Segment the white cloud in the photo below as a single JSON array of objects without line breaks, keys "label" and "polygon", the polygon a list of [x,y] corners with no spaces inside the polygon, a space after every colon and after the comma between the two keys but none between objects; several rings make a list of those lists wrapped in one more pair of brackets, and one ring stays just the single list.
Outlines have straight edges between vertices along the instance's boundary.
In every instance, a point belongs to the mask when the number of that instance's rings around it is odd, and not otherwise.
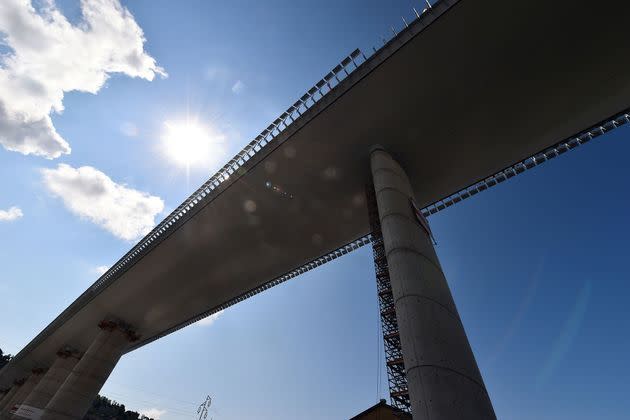
[{"label": "white cloud", "polygon": [[9,222],[14,221],[23,217],[23,213],[21,209],[17,207],[13,206],[7,210],[1,210],[0,208],[0,222]]},{"label": "white cloud", "polygon": [[97,275],[102,276],[109,268],[110,267],[106,265],[102,265],[94,268],[94,271]]},{"label": "white cloud", "polygon": [[155,408],[148,408],[150,409],[140,410],[140,414],[156,420],[159,420],[161,416],[162,416],[168,411]]},{"label": "white cloud", "polygon": [[124,122],[126,123],[121,124],[120,129],[123,134],[128,137],[135,137],[138,135],[139,131],[137,126],[133,123],[129,122]]},{"label": "white cloud", "polygon": [[211,325],[222,315],[224,311],[222,310],[220,311],[215,313],[197,322],[196,324],[202,326],[207,326]]},{"label": "white cloud", "polygon": [[233,85],[231,89],[233,93],[238,94],[242,93],[243,92],[245,88],[245,84],[240,80],[237,80]]},{"label": "white cloud", "polygon": [[71,152],[70,144],[55,130],[50,116],[52,112],[60,113],[64,110],[63,101],[65,92],[78,91],[96,94],[112,73],[119,73],[152,81],[156,75],[167,75],[144,50],[145,35],[129,11],[116,0],[81,0],[82,20],[76,25],[71,24],[55,5],[54,0],[43,0],[38,11],[33,7],[30,0],[0,0],[0,45],[8,49],[9,53],[0,55],[0,143],[5,149],[25,154],[33,154],[52,159]]},{"label": "white cloud", "polygon": [[66,164],[61,164],[55,169],[42,169],[43,180],[46,187],[53,195],[62,199],[65,205],[71,212],[100,226],[119,238],[126,240],[134,240],[149,232],[155,224],[155,217],[164,209],[164,201],[160,198],[116,183],[101,171],[89,166],[74,168]]}]

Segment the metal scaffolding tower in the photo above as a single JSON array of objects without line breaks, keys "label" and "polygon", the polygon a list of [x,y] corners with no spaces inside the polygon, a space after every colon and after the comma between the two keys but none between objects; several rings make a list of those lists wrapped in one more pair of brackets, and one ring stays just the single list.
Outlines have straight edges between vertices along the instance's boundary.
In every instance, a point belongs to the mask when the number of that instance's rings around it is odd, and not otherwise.
[{"label": "metal scaffolding tower", "polygon": [[391,405],[404,411],[411,413],[411,406],[407,386],[407,380],[405,370],[393,296],[390,281],[389,270],[383,240],[375,193],[373,185],[368,185],[366,189],[367,203],[372,233],[371,238],[376,276],[377,290],[381,321],[390,395]]}]

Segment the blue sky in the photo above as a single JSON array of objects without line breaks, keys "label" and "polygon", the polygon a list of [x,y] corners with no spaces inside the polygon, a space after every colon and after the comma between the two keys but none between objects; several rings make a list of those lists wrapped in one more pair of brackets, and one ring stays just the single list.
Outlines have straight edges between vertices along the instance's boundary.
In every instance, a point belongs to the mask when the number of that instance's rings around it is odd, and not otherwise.
[{"label": "blue sky", "polygon": [[[0,6],[0,32],[5,34],[0,69],[0,168],[0,348],[15,354],[98,277],[97,270],[113,263],[134,244],[134,237],[164,216],[341,59],[357,47],[368,50],[413,13],[411,7],[422,8],[421,1],[249,1],[123,2],[128,11],[115,35],[94,25],[93,37],[77,41],[71,25],[82,24],[80,2],[73,0],[57,1],[58,10],[68,21],[63,32],[40,31],[29,46],[19,35],[29,34],[29,25],[13,25],[5,18],[8,9],[27,11],[26,2],[8,0]],[[439,255],[497,413],[500,419],[623,418],[630,409],[627,390],[630,317],[625,309],[630,271],[627,264],[630,206],[628,164],[630,129],[624,127],[430,218]],[[377,300],[369,246],[230,308],[211,323],[191,326],[123,357],[101,393],[136,409],[167,419],[189,419],[208,393],[214,398],[211,416],[215,419],[317,419],[348,418],[387,395],[384,365],[377,360],[383,349],[378,334]],[[166,124],[180,126],[187,119],[196,121],[206,137],[221,144],[188,169],[165,151]],[[41,75],[11,54],[29,57],[29,50],[52,75]],[[40,142],[26,145],[9,136],[25,132],[36,133]],[[121,13],[113,0],[101,1],[100,12]],[[143,217],[123,225],[119,220],[141,207]],[[38,13],[51,13],[46,1],[34,2]],[[95,202],[86,192],[96,184],[102,193]],[[47,115],[59,138],[45,124]],[[31,116],[26,126],[17,114]],[[78,56],[90,67],[75,64]],[[379,365],[383,380],[377,384]],[[54,110],[62,102],[63,113]]]}]

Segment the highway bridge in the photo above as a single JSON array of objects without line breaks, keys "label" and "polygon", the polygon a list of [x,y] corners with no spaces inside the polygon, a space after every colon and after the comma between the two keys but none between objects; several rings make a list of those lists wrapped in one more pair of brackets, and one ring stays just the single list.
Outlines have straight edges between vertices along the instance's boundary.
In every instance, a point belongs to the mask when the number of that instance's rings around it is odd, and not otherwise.
[{"label": "highway bridge", "polygon": [[[80,419],[120,356],[370,242],[371,231],[364,190],[374,182],[393,290],[414,418],[494,418],[493,410],[429,237],[423,218],[543,163],[625,123],[630,102],[629,2],[562,0],[548,2],[485,0],[440,0],[418,15],[380,48],[371,52],[354,51],[338,64],[279,117],[105,273],[29,343],[0,373],[0,417],[11,418]],[[414,215],[412,203],[421,211]]]}]

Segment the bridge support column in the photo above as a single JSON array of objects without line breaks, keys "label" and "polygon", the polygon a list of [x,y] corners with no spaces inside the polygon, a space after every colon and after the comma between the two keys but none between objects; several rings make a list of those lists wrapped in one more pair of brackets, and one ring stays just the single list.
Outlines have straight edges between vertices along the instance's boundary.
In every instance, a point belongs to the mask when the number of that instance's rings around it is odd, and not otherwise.
[{"label": "bridge support column", "polygon": [[18,380],[14,381],[13,385],[9,391],[5,395],[0,402],[0,416],[1,416],[4,409],[9,403],[13,398],[21,386],[24,384],[25,380],[21,379],[22,380]]},{"label": "bridge support column", "polygon": [[18,389],[11,400],[4,406],[0,415],[3,419],[5,418],[7,419],[11,417],[11,412],[13,408],[21,403],[30,393],[40,381],[45,370],[43,369],[33,369],[32,373],[26,380],[22,386]]},{"label": "bridge support column", "polygon": [[496,419],[495,414],[436,253],[429,232],[419,222],[412,207],[413,191],[405,171],[389,154],[378,146],[371,150],[371,168],[394,300],[413,415],[414,419],[436,420],[466,419],[471,420]]},{"label": "bridge support column", "polygon": [[[23,412],[29,412],[36,416],[42,413],[47,404],[59,389],[79,360],[80,356],[79,352],[68,348],[64,348],[57,352],[57,358],[39,382],[21,404],[23,408]],[[13,415],[12,419],[17,420],[25,418],[19,415]]]},{"label": "bridge support column", "polygon": [[[0,409],[2,408],[7,400],[5,399],[10,398],[8,394],[12,393],[14,386],[13,387],[6,389],[4,393],[1,395],[0,396]],[[14,396],[14,391],[13,394]]]},{"label": "bridge support column", "polygon": [[102,321],[99,325],[101,331],[81,358],[58,390],[46,406],[42,415],[41,420],[80,420],[85,415],[94,399],[114,368],[129,340],[136,339],[136,335],[121,323],[112,321]]}]

